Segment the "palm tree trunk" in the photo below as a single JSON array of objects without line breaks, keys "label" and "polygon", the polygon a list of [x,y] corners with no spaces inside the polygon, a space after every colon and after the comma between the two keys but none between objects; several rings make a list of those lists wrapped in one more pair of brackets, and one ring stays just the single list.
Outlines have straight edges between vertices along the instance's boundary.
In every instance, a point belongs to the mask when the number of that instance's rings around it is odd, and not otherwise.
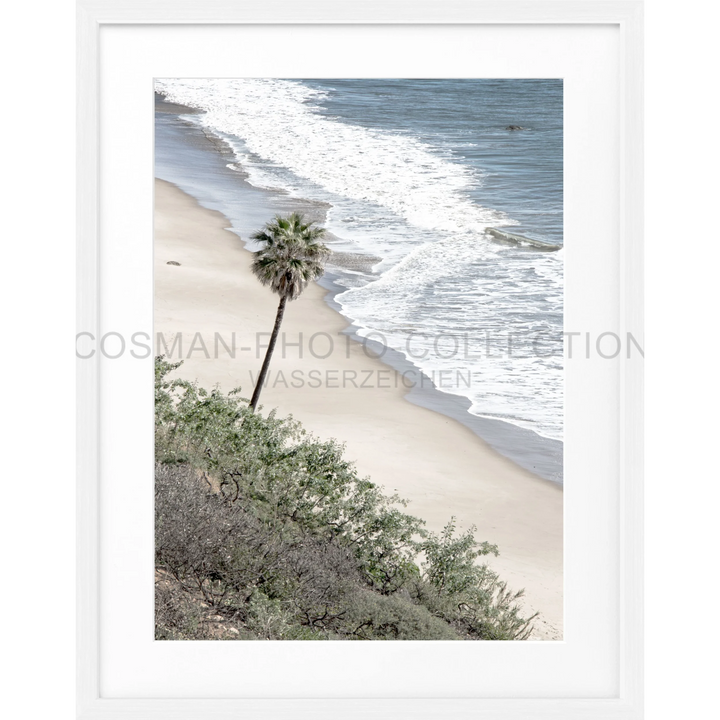
[{"label": "palm tree trunk", "polygon": [[271,359],[279,332],[284,313],[287,297],[283,295],[280,300],[277,312],[274,326],[264,360],[254,391],[250,404],[250,408],[254,411],[257,405],[262,387],[265,381],[268,372]]}]

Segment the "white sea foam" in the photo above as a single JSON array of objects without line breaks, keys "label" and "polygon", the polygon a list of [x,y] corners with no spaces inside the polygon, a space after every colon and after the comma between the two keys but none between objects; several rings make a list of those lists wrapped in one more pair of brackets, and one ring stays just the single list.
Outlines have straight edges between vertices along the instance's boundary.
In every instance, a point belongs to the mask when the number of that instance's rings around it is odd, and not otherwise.
[{"label": "white sea foam", "polygon": [[[335,297],[345,314],[358,326],[361,337],[380,331],[389,346],[403,353],[428,375],[448,368],[472,375],[471,385],[442,386],[444,391],[469,397],[474,414],[505,419],[551,437],[562,438],[563,393],[562,344],[563,252],[543,253],[493,244],[484,229],[513,224],[513,220],[497,210],[482,207],[468,197],[482,187],[482,173],[441,146],[434,147],[407,134],[349,124],[318,111],[327,93],[293,80],[190,80],[157,80],[157,88],[168,100],[205,111],[191,118],[224,139],[233,150],[239,166],[256,186],[283,189],[296,196],[324,200],[332,205],[327,217],[327,228],[347,242],[342,248],[383,258],[375,269],[379,277],[351,275],[339,281],[348,289]],[[457,343],[460,350],[448,358],[443,343]]]},{"label": "white sea foam", "polygon": [[433,379],[448,367],[472,378],[470,386],[453,375],[440,387],[446,392],[466,396],[472,401],[471,413],[504,419],[553,438],[562,438],[563,393],[562,328],[562,263],[554,254],[526,253],[519,259],[517,251],[477,242],[469,235],[445,238],[420,246],[374,282],[350,289],[336,297],[344,312],[361,326],[360,336],[371,336],[372,331],[382,333],[388,345],[408,356]]},{"label": "white sea foam", "polygon": [[212,130],[242,139],[249,151],[290,171],[300,178],[306,179],[341,197],[368,202],[388,209],[418,228],[453,232],[480,231],[490,224],[502,224],[508,220],[501,213],[480,207],[469,200],[464,192],[481,182],[479,175],[466,166],[451,162],[439,151],[411,137],[343,123],[317,113],[317,104],[326,94],[297,82],[278,80],[244,80],[240,79],[200,80],[157,80],[157,89],[171,101],[204,110],[199,122]]}]

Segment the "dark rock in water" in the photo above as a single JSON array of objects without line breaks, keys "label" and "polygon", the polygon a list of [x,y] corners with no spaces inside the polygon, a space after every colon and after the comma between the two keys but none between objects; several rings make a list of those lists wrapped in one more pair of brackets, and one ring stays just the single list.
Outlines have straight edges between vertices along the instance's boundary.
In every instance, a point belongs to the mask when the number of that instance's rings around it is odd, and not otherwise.
[{"label": "dark rock in water", "polygon": [[175,261],[169,261],[165,264],[176,266],[180,266],[181,265],[179,262]]},{"label": "dark rock in water", "polygon": [[519,130],[523,130],[524,128],[520,126],[514,125],[510,125],[506,127],[506,130],[513,131]]}]

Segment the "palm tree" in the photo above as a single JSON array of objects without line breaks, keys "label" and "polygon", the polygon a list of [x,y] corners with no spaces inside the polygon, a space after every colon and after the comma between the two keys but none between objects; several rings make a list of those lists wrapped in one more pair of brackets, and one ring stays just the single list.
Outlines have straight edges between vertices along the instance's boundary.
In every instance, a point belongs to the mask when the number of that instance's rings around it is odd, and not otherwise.
[{"label": "palm tree", "polygon": [[330,254],[330,250],[320,241],[326,231],[321,227],[314,227],[314,222],[305,222],[302,214],[293,213],[286,217],[277,216],[260,231],[253,235],[252,239],[262,244],[261,249],[255,253],[252,270],[263,285],[268,285],[280,298],[274,326],[264,360],[250,404],[251,409],[255,410],[269,367],[287,302],[298,297],[310,281],[319,278],[324,272],[324,262]]}]

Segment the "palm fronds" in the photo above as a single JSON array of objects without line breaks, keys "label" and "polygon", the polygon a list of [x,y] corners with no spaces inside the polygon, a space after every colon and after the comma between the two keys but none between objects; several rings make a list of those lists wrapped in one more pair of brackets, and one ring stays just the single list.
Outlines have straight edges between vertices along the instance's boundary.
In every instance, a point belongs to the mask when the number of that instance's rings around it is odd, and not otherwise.
[{"label": "palm fronds", "polygon": [[270,287],[275,293],[289,300],[297,299],[310,281],[319,278],[324,272],[324,261],[330,256],[330,250],[320,241],[326,232],[324,228],[315,226],[313,221],[305,222],[303,214],[293,213],[285,217],[278,215],[261,230],[253,235],[252,239],[262,244],[262,248],[255,253],[252,270],[261,283]]}]

